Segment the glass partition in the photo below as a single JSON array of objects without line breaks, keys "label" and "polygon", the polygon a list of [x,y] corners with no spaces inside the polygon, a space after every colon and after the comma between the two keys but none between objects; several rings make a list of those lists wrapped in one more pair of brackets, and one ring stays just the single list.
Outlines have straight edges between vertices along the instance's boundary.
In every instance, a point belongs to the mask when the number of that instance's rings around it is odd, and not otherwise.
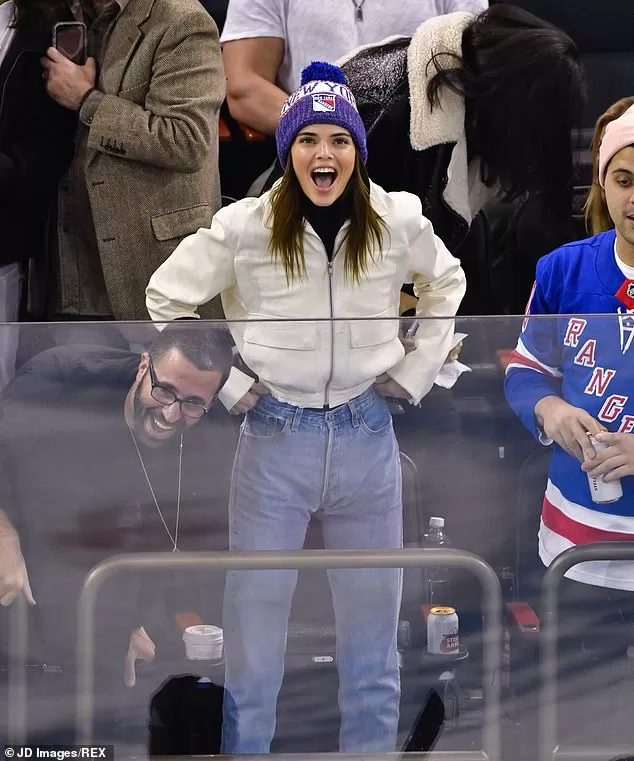
[{"label": "glass partition", "polygon": [[[117,758],[209,754],[376,754],[433,750],[439,758],[544,761],[557,755],[611,760],[634,745],[629,709],[634,689],[633,571],[622,550],[634,534],[634,459],[628,437],[634,430],[634,350],[627,316],[460,318],[450,321],[377,320],[225,323],[185,321],[161,330],[148,323],[24,324],[19,327],[18,370],[0,397],[0,736],[14,743],[73,744],[90,725],[91,741],[114,744]],[[622,433],[606,441],[624,474],[616,484],[593,479],[564,448],[581,454],[577,424],[584,430]],[[563,571],[542,607],[545,566],[573,545],[600,542],[604,556]],[[561,397],[588,416],[555,413],[540,400]],[[445,358],[433,358],[423,346],[426,335],[444,336]],[[372,374],[387,352],[396,386]],[[555,651],[543,649],[553,619],[557,625]]]}]

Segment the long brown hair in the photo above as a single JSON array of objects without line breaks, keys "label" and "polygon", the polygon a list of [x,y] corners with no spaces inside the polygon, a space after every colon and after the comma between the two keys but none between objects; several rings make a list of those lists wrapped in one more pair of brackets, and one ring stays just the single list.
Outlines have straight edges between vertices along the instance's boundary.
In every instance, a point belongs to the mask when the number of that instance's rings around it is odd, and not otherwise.
[{"label": "long brown hair", "polygon": [[591,188],[584,206],[584,213],[587,229],[592,235],[612,229],[614,225],[609,213],[603,190],[599,183],[598,171],[599,161],[599,149],[607,125],[621,116],[634,104],[634,96],[629,96],[619,100],[608,108],[599,118],[596,123],[592,143],[593,176]]},{"label": "long brown hair", "polygon": [[[304,247],[305,218],[302,209],[302,190],[290,159],[279,186],[271,191],[271,221],[270,250],[274,260],[281,260],[288,283],[306,274]],[[345,192],[350,197],[351,211],[350,225],[345,235],[344,271],[345,277],[357,282],[367,270],[368,259],[374,259],[374,251],[381,248],[387,227],[384,221],[371,205],[369,183],[362,163],[357,152],[354,169]]]}]

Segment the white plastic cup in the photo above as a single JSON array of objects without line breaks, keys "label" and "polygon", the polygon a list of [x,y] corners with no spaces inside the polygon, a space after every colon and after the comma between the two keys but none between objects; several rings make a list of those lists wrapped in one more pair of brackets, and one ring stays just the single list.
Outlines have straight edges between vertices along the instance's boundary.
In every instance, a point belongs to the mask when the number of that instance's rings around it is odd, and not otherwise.
[{"label": "white plastic cup", "polygon": [[183,640],[185,644],[186,654],[187,659],[192,660],[221,660],[223,652],[223,630],[219,627],[211,625],[194,625],[186,628],[183,634]]}]

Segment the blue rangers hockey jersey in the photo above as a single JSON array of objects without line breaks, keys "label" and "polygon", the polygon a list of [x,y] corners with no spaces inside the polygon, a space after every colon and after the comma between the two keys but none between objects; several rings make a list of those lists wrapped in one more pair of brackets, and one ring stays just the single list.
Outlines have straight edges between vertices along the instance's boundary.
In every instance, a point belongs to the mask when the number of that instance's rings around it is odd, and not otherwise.
[{"label": "blue rangers hockey jersey", "polygon": [[[541,398],[554,394],[587,411],[610,431],[634,433],[634,281],[626,279],[615,258],[615,232],[611,231],[559,248],[538,262],[536,278],[519,340],[506,371],[505,394],[511,406],[527,428],[543,443],[548,443],[536,426],[534,407]],[[581,469],[579,461],[554,444],[539,533],[539,550],[542,561],[547,565],[561,552],[574,545],[598,541],[634,540],[634,475],[622,478],[623,497],[610,505],[592,502],[587,476]],[[581,582],[621,589],[634,589],[634,563],[596,562],[575,566],[566,575]],[[550,318],[546,315],[566,315]]]}]

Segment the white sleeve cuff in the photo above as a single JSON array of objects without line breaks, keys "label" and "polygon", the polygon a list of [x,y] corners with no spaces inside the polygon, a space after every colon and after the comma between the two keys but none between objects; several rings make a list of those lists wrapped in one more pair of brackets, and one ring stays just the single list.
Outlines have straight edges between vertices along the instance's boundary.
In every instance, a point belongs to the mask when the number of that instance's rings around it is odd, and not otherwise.
[{"label": "white sleeve cuff", "polygon": [[544,446],[551,446],[555,441],[547,436],[543,429],[536,424],[537,437],[540,444]]},{"label": "white sleeve cuff", "polygon": [[256,381],[251,377],[233,366],[227,380],[219,392],[218,397],[225,408],[230,411],[237,403],[246,394]]}]

